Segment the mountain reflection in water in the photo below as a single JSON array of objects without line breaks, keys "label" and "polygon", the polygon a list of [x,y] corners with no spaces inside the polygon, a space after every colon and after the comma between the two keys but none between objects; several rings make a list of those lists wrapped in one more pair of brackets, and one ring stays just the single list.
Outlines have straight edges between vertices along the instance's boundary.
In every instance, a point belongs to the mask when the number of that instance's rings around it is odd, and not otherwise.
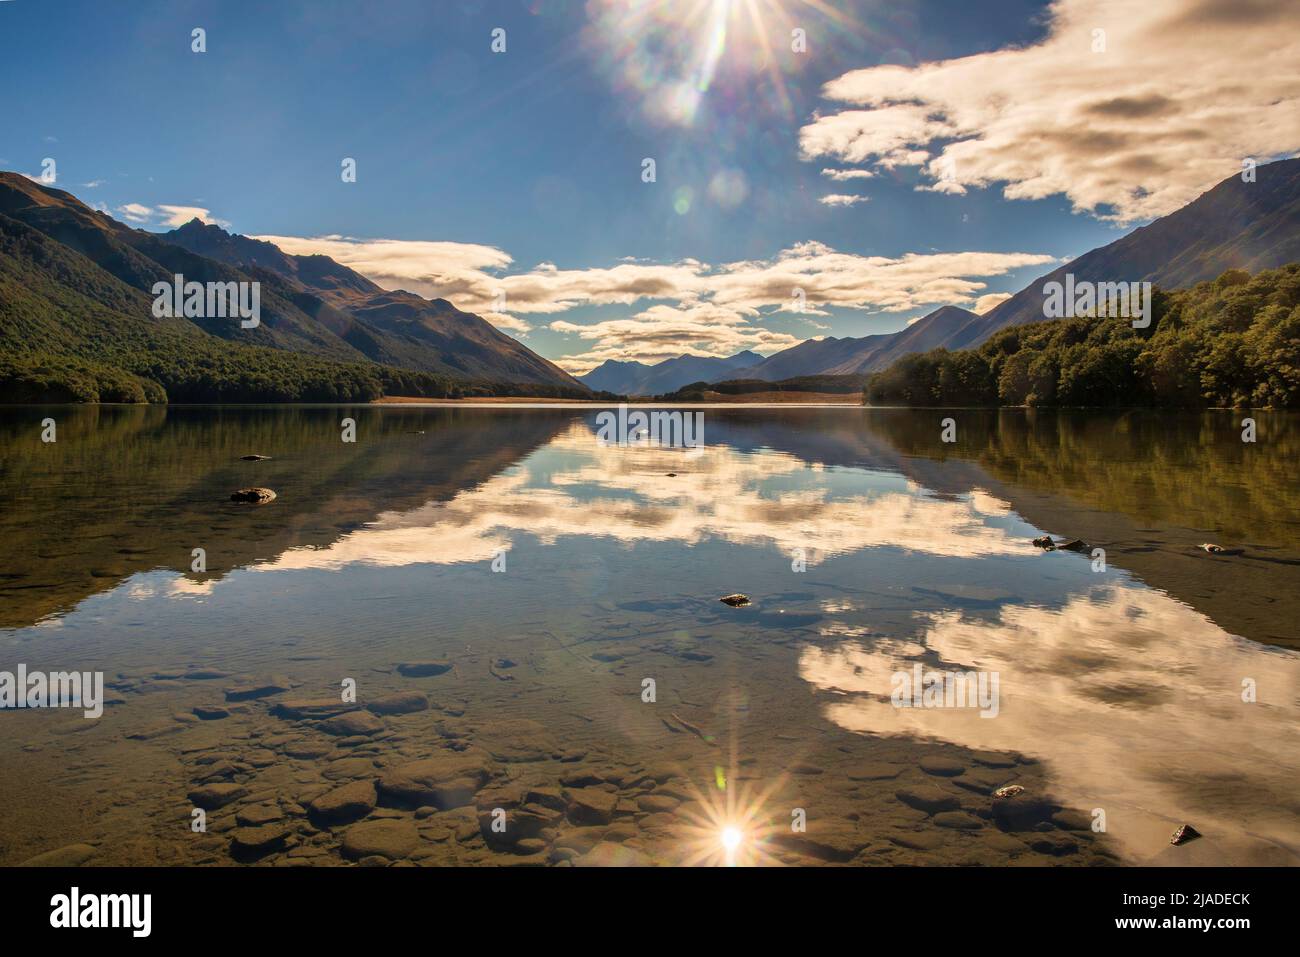
[{"label": "mountain reflection in water", "polygon": [[[42,413],[4,412],[1,492],[14,504],[0,530],[19,545],[0,563],[0,639],[34,662],[54,649],[40,639],[57,633],[60,657],[79,654],[111,673],[149,658],[169,664],[255,660],[260,667],[291,670],[279,645],[384,664],[410,651],[476,648],[513,635],[523,649],[616,639],[625,654],[688,638],[730,669],[714,683],[769,682],[763,700],[812,696],[820,719],[842,732],[1026,755],[1043,762],[1054,797],[1068,808],[1105,811],[1106,833],[1128,860],[1168,860],[1168,834],[1185,821],[1207,836],[1181,860],[1295,864],[1300,856],[1294,786],[1300,766],[1300,657],[1293,649],[1297,486],[1284,459],[1296,451],[1292,418],[1265,418],[1262,431],[1274,443],[1242,452],[1229,419],[964,414],[957,446],[938,443],[937,413],[852,410],[708,410],[705,448],[618,447],[596,441],[594,409],[406,409],[120,410],[69,423],[54,450],[31,440]],[[918,663],[939,670],[998,672],[1000,700],[996,719],[973,710],[893,708],[890,678]],[[1040,552],[1029,540],[1045,532],[1106,547],[1103,572],[1085,554]],[[239,511],[222,498],[252,477],[280,493],[272,506]],[[1227,537],[1247,553],[1234,565],[1194,552],[1191,542]],[[601,733],[653,748],[645,730],[620,717]],[[741,590],[755,599],[750,609],[718,609],[716,597]],[[358,445],[338,442],[339,415],[358,417]],[[187,571],[195,544],[212,556],[206,574]],[[252,451],[274,456],[251,467],[237,458]],[[790,655],[784,671],[769,668],[772,653]],[[1258,701],[1243,702],[1243,682],[1254,685]],[[489,570],[504,555],[506,575]]]}]

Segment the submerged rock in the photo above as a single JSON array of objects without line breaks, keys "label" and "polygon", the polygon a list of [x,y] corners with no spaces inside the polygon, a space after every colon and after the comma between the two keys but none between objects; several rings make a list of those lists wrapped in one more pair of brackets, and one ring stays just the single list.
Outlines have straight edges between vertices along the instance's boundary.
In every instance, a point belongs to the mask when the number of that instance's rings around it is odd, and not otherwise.
[{"label": "submerged rock", "polygon": [[262,504],[268,503],[277,497],[275,491],[262,487],[248,487],[233,492],[230,497],[231,501],[239,503]]},{"label": "submerged rock", "polygon": [[737,593],[720,598],[719,601],[731,607],[742,607],[751,604],[750,598],[743,594]]},{"label": "submerged rock", "polygon": [[368,711],[355,711],[334,716],[320,722],[317,726],[320,731],[338,737],[350,737],[360,735],[373,735],[385,729],[383,721]]},{"label": "submerged rock", "polygon": [[289,832],[284,826],[276,825],[237,828],[232,833],[231,851],[235,856],[248,855],[259,855],[283,848]]},{"label": "submerged rock", "polygon": [[312,800],[307,807],[312,820],[328,825],[350,823],[366,816],[375,808],[377,800],[376,788],[372,780],[353,782],[334,789]]},{"label": "submerged rock", "polygon": [[425,677],[441,675],[450,670],[452,666],[450,662],[438,660],[430,661],[402,662],[396,666],[399,673],[407,677]]},{"label": "submerged rock", "polygon": [[270,710],[271,715],[293,720],[304,719],[322,719],[358,710],[359,706],[354,703],[344,702],[336,698],[326,698],[324,699],[288,699],[277,702]]},{"label": "submerged rock", "polygon": [[386,715],[398,715],[423,711],[429,709],[429,702],[427,696],[419,692],[411,691],[403,691],[390,694],[375,698],[366,705],[367,709],[375,714]]},{"label": "submerged rock", "polygon": [[565,796],[568,801],[567,809],[569,820],[576,825],[585,826],[610,823],[615,809],[618,803],[618,797],[616,793],[592,787],[566,789]]},{"label": "submerged rock", "polygon": [[911,807],[931,814],[943,811],[957,810],[961,804],[957,797],[942,789],[929,784],[920,784],[899,790],[894,794],[899,801]]},{"label": "submerged rock", "polygon": [[1174,846],[1181,846],[1203,836],[1190,824],[1184,824],[1179,827],[1171,837],[1170,844]]},{"label": "submerged rock", "polygon": [[358,823],[346,832],[341,849],[345,857],[357,861],[376,856],[392,860],[401,860],[414,851],[421,841],[413,822],[405,820],[384,819]]},{"label": "submerged rock", "polygon": [[249,454],[241,456],[241,460],[246,461],[259,461],[268,460],[272,457],[266,455],[258,454]]},{"label": "submerged rock", "polygon": [[1014,797],[1024,792],[1025,788],[1019,785],[1011,784],[996,789],[993,793],[994,799],[1005,799]]},{"label": "submerged rock", "polygon": [[194,805],[205,810],[216,810],[247,795],[247,790],[242,785],[231,783],[218,783],[204,786],[190,791],[187,796]]},{"label": "submerged rock", "polygon": [[470,752],[442,751],[431,757],[400,765],[385,772],[378,782],[379,791],[390,797],[411,806],[431,805],[443,810],[461,807],[470,803],[474,795],[491,777],[490,766],[482,755]]},{"label": "submerged rock", "polygon": [[19,866],[24,867],[73,867],[83,864],[97,853],[97,849],[91,845],[83,843],[76,843],[42,853],[23,861]]},{"label": "submerged rock", "polygon": [[280,676],[272,676],[265,678],[248,678],[240,681],[225,690],[225,700],[229,702],[249,700],[281,693],[290,689],[290,684],[287,678]]}]

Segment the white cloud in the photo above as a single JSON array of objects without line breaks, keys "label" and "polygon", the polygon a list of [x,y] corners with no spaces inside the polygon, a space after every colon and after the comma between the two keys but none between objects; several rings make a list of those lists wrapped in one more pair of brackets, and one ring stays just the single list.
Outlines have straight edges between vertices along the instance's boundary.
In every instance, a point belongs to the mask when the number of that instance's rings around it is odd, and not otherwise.
[{"label": "white cloud", "polygon": [[165,226],[173,228],[178,227],[196,218],[205,223],[229,228],[230,222],[212,217],[208,208],[199,207],[163,204],[153,207],[137,203],[128,203],[116,208],[116,212],[129,222],[144,225]]},{"label": "white cloud", "polygon": [[[528,331],[518,315],[559,315],[581,307],[640,305],[630,316],[585,323],[556,318],[549,328],[594,342],[592,349],[556,361],[568,371],[582,374],[609,358],[654,361],[682,354],[723,357],[745,349],[770,352],[797,344],[800,338],[764,328],[757,321],[778,314],[797,319],[828,315],[828,306],[899,313],[924,306],[971,304],[987,288],[983,279],[1027,266],[1053,263],[1053,257],[1037,254],[972,252],[913,254],[893,258],[842,253],[816,241],[796,244],[769,260],[753,260],[711,265],[690,258],[669,264],[619,260],[614,266],[566,270],[545,262],[524,273],[502,274],[514,261],[504,250],[478,244],[351,238],[334,235],[312,238],[265,235],[256,237],[297,255],[325,254],[388,288],[402,288],[433,298],[444,298],[511,331]],[[807,301],[802,311],[795,308],[798,289]]]},{"label": "white cloud", "polygon": [[[1064,194],[1077,209],[1122,223],[1168,214],[1241,168],[1244,157],[1261,161],[1300,152],[1300,93],[1295,66],[1300,60],[1300,5],[1269,0],[1055,0],[1045,38],[1036,44],[910,67],[880,66],[850,72],[825,85],[824,96],[846,107],[817,116],[800,131],[804,158],[829,158],[874,168],[921,167],[929,182],[923,188],[952,193],[1001,183],[1007,199],[1035,199]],[[1093,52],[1097,29],[1104,32],[1105,52]]]},{"label": "white cloud", "polygon": [[861,179],[874,178],[875,174],[872,171],[863,169],[841,169],[823,168],[820,174],[836,181],[847,181],[855,179]]},{"label": "white cloud", "polygon": [[1012,298],[1012,294],[1003,292],[1004,293],[990,293],[980,296],[971,308],[971,311],[981,315],[991,310],[1002,302]]},{"label": "white cloud", "polygon": [[230,226],[229,222],[212,217],[208,208],[194,206],[164,205],[156,207],[163,224],[174,228],[182,225],[196,218],[206,224],[216,225],[226,228]]},{"label": "white cloud", "polygon": [[846,194],[828,194],[820,197],[818,201],[824,205],[833,206],[852,206],[862,202],[867,202],[869,197],[860,195]]},{"label": "white cloud", "polygon": [[136,203],[128,203],[121,206],[117,207],[116,211],[126,220],[133,223],[146,223],[150,221],[153,211],[151,207]]}]

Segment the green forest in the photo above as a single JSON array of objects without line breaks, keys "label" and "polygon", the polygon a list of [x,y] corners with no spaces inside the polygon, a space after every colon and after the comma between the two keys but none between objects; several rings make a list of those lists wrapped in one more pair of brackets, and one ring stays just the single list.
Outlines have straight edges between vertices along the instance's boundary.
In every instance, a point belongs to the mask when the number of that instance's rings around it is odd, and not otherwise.
[{"label": "green forest", "polygon": [[1253,275],[1241,270],[1228,270],[1216,279],[1177,291],[1153,290],[1152,323],[1147,329],[1134,329],[1129,319],[1088,317],[1034,322],[1000,330],[976,349],[956,351],[942,349],[906,356],[870,378],[864,390],[864,402],[873,405],[956,406],[1235,408],[1300,408],[1300,262]]}]

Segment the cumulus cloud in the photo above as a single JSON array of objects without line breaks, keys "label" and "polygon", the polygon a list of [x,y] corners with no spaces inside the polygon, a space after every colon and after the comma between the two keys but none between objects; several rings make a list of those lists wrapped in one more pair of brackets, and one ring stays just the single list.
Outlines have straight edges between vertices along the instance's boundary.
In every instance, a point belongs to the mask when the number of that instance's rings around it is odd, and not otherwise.
[{"label": "cumulus cloud", "polygon": [[861,195],[847,194],[828,194],[820,197],[818,201],[824,205],[833,206],[852,206],[862,202],[868,201],[869,197]]},{"label": "cumulus cloud", "polygon": [[979,297],[971,308],[971,311],[981,315],[991,310],[1002,302],[1012,298],[1012,294],[1003,292],[1004,293],[989,293]]},{"label": "cumulus cloud", "polygon": [[1295,64],[1300,61],[1300,5],[1269,0],[1057,0],[1051,5],[1046,36],[1036,44],[914,66],[879,66],[847,73],[825,85],[823,94],[843,107],[818,115],[800,131],[804,159],[826,158],[875,168],[919,167],[927,190],[955,193],[1000,183],[1008,200],[1066,196],[1075,208],[1122,224],[1171,213],[1240,168],[1245,157],[1262,161],[1300,152],[1300,91]]},{"label": "cumulus cloud", "polygon": [[163,204],[153,207],[138,203],[127,203],[116,208],[116,212],[128,222],[141,225],[165,226],[172,228],[178,227],[196,218],[205,223],[228,228],[231,223],[211,216],[210,210],[204,207]]},{"label": "cumulus cloud", "polygon": [[[746,349],[770,352],[797,344],[800,338],[763,328],[761,320],[779,314],[817,324],[810,316],[826,316],[829,306],[899,313],[924,306],[970,304],[987,289],[984,280],[1023,267],[1055,262],[1051,256],[1023,253],[966,252],[905,255],[895,258],[842,253],[818,242],[800,242],[771,258],[710,265],[691,258],[671,263],[618,260],[614,266],[563,270],[553,263],[542,263],[525,272],[503,273],[514,261],[504,249],[476,244],[352,238],[334,235],[311,238],[265,235],[257,237],[296,255],[325,254],[388,288],[401,288],[433,298],[444,298],[507,329],[527,331],[522,315],[555,316],[548,328],[594,342],[589,350],[556,361],[567,370],[580,375],[608,359],[655,361],[678,355],[725,356]],[[558,316],[575,309],[596,306],[635,306],[638,310],[625,317],[585,323]]]},{"label": "cumulus cloud", "polygon": [[843,169],[823,168],[820,174],[836,181],[847,181],[855,179],[863,179],[872,178],[876,175],[869,170],[861,169]]}]

